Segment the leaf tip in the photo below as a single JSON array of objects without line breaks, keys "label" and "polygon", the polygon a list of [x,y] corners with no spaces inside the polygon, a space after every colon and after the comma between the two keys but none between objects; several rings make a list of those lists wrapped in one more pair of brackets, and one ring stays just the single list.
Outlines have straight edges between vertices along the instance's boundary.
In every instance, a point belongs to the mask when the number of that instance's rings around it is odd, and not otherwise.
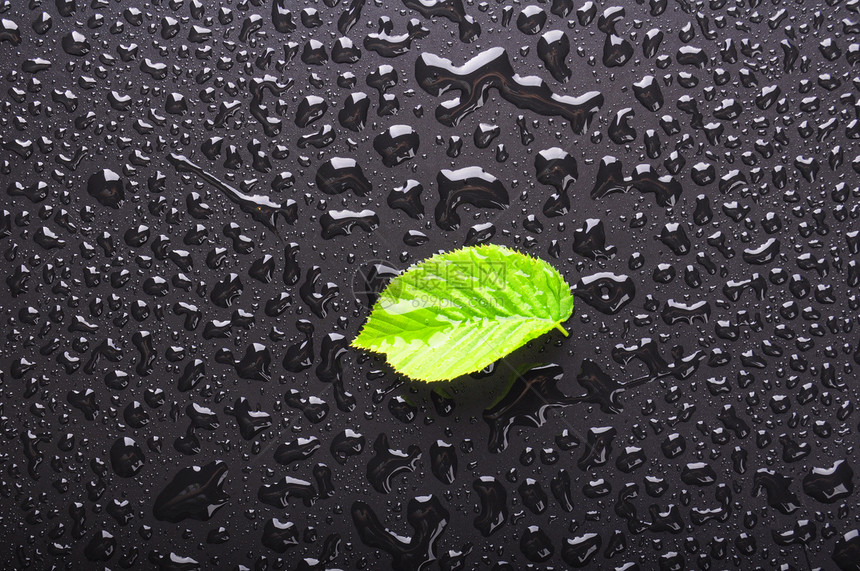
[{"label": "leaf tip", "polygon": [[369,348],[362,340],[363,328],[350,342],[349,344],[352,348],[364,350],[368,350]]}]

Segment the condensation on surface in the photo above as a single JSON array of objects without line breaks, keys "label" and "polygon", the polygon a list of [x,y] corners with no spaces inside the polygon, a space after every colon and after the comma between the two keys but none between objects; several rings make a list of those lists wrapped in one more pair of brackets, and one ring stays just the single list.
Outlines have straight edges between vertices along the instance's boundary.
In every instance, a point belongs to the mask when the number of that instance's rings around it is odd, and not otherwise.
[{"label": "condensation on surface", "polygon": [[[857,462],[860,277],[860,149],[858,0],[618,2],[475,0],[0,0],[0,60],[3,64],[0,168],[3,338],[0,353],[0,526],[3,569],[494,569],[860,569],[860,534],[853,478]],[[547,259],[572,283],[577,302],[567,338],[553,331],[473,377],[430,386],[405,380],[378,358],[348,348],[382,287],[401,270],[437,252],[488,241]]]}]

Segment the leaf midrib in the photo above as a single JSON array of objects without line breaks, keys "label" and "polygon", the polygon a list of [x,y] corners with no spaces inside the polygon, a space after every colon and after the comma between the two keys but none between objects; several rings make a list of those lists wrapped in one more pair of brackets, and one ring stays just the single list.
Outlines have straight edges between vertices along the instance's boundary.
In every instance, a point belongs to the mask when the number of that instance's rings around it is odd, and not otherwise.
[{"label": "leaf midrib", "polygon": [[[424,329],[435,331],[463,327],[473,323],[489,321],[494,322],[519,321],[537,323],[544,323],[548,325],[547,330],[551,329],[561,323],[562,319],[551,319],[532,316],[498,316],[490,318],[485,317],[466,319],[458,321],[454,324],[451,322],[441,322],[437,325],[426,325]],[[388,335],[375,336],[371,339],[386,341],[390,339],[403,336],[402,331]],[[426,343],[426,338],[420,339],[413,339],[408,342],[419,341]],[[363,334],[368,332],[362,331]]]}]

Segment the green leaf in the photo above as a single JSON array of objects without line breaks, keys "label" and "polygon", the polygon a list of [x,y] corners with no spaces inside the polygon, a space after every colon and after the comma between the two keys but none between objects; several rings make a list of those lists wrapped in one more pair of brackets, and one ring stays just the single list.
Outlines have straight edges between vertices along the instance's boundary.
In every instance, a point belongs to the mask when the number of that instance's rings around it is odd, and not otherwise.
[{"label": "green leaf", "polygon": [[501,246],[483,245],[436,255],[414,266],[392,280],[381,294],[360,334],[352,342],[353,347],[386,354],[388,362],[399,372],[411,378],[431,382],[451,379],[480,370],[531,340],[555,328],[567,335],[561,324],[572,315],[573,299],[569,286],[559,272],[546,262]]}]

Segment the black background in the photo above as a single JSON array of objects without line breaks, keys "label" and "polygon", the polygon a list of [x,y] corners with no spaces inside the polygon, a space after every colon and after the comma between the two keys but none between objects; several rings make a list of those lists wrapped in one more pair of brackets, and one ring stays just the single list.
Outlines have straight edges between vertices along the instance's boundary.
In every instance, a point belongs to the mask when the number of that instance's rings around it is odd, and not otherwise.
[{"label": "black background", "polygon": [[[466,2],[464,10],[482,29],[472,42],[462,42],[456,24],[441,16],[425,17],[398,1],[367,2],[347,36],[362,53],[357,63],[306,64],[300,54],[315,39],[331,54],[346,3],[287,3],[296,29],[281,34],[272,23],[272,0],[221,1],[4,0],[0,55],[3,70],[2,169],[4,279],[2,369],[0,495],[4,568],[295,569],[340,538],[337,554],[318,568],[385,569],[393,556],[359,538],[353,515],[358,500],[368,503],[384,527],[408,540],[427,533],[406,522],[410,499],[433,495],[448,513],[431,553],[408,561],[427,569],[570,566],[563,553],[567,540],[600,537],[600,548],[582,564],[598,568],[805,568],[858,568],[857,513],[853,485],[828,503],[801,484],[813,470],[856,465],[857,291],[856,84],[856,2],[685,2],[626,4],[613,29],[633,51],[623,66],[606,65],[601,18],[612,4],[574,5],[534,2],[548,19],[539,35],[525,34],[516,27],[523,4],[508,1]],[[370,312],[357,273],[380,261],[396,269],[465,244],[471,226],[488,223],[495,229],[490,242],[515,247],[552,262],[571,284],[600,271],[629,276],[636,288],[631,304],[608,315],[577,299],[568,339],[553,331],[496,364],[491,374],[430,386],[403,380],[379,359],[350,349],[341,356],[342,383],[355,405],[338,407],[332,385],[316,374],[326,335],[354,336]],[[490,89],[485,104],[453,127],[440,124],[433,113],[453,92],[435,98],[416,82],[415,63],[422,53],[436,54],[458,65],[497,45],[505,48],[519,76],[537,75],[559,96],[600,91],[605,101],[584,133],[574,133],[566,120],[517,108]],[[644,360],[613,360],[613,348],[638,346],[649,338],[666,363],[700,350],[706,358],[688,378],[657,377],[617,395],[624,408],[610,413],[589,402],[552,409],[541,426],[513,427],[505,451],[491,452],[484,411],[507,393],[514,370],[554,362],[565,371],[557,389],[569,397],[586,393],[576,375],[587,358],[619,385],[650,375]],[[170,522],[154,517],[155,499],[183,469],[224,462],[226,503],[209,518]],[[434,222],[439,170],[479,166],[502,181],[511,199],[503,211],[463,204],[460,228],[446,232]],[[614,155],[628,177],[637,165],[648,164],[662,177],[673,151],[686,161],[676,178],[684,188],[677,204],[664,207],[637,189],[593,198],[601,158]],[[166,158],[180,153],[234,188],[256,179],[250,192],[298,202],[295,224],[277,223],[281,239],[198,176],[177,172]],[[535,156],[559,146],[577,160],[579,177],[569,188],[570,212],[550,218],[542,209],[554,189],[536,180]],[[257,500],[259,487],[287,476],[310,482],[319,463],[331,468],[334,494],[306,504],[294,497],[283,510]],[[414,469],[394,476],[389,494],[375,490],[366,475],[380,433],[399,451],[416,445],[423,454]],[[331,157],[354,157],[373,186],[369,194],[325,195],[315,184],[317,168]],[[415,17],[429,32],[402,55],[389,59],[363,46],[381,18],[390,18],[395,36]],[[472,484],[491,475],[506,489],[507,521],[488,538],[472,525],[482,506]],[[399,123],[411,126],[421,139],[416,157],[389,169],[372,146],[374,136]],[[294,84],[278,96],[266,91],[264,105],[283,121],[279,134],[268,138],[250,110],[252,80],[268,75]],[[538,39],[549,30],[561,30],[569,37],[571,79],[559,83],[537,56]],[[374,210],[379,227],[323,240],[320,219],[328,210]],[[256,342],[271,354],[270,381],[246,379],[215,357],[226,346],[238,360]],[[298,291],[314,265],[339,291],[323,318],[312,313]],[[242,397],[271,416],[272,426],[246,441],[225,409]],[[308,319],[314,326],[314,366],[297,374],[280,365],[288,346],[303,340],[295,320]],[[383,117],[367,76],[386,64],[396,70],[398,113]],[[419,221],[387,205],[387,196],[409,178],[421,182],[425,217]],[[146,461],[132,479],[116,474],[109,450],[123,436],[135,439]],[[336,115],[352,91],[364,91],[371,101],[366,127],[358,133],[343,128]],[[183,454],[174,444],[190,426],[186,406],[209,407],[219,419],[217,428],[194,430],[200,446]],[[598,219],[613,250],[595,258],[574,251],[575,231]],[[114,209],[88,192],[88,183],[104,168],[120,174],[125,199]],[[299,543],[281,554],[261,543],[271,518],[294,523]],[[458,464],[452,484],[431,473],[431,447],[438,439],[453,446]],[[616,434],[603,464],[581,469],[591,432],[610,425]],[[314,436],[322,445],[311,458],[286,465],[274,461],[280,444]],[[669,300],[688,305],[706,301],[711,318],[670,324],[660,316]],[[554,549],[548,561],[530,561],[519,543],[530,526],[538,526]],[[253,315],[253,323],[224,338],[204,338],[207,322],[230,319],[237,308]],[[283,401],[290,390],[326,401],[330,412],[318,423]],[[245,286],[231,308],[218,307],[207,294],[232,272]],[[666,103],[654,113],[637,101],[632,85],[653,75]],[[150,331],[156,356],[151,374],[140,375],[133,334]],[[306,129],[293,121],[305,96],[322,97],[329,110]],[[669,223],[680,223],[691,243],[690,252],[678,255],[657,238]],[[780,254],[764,265],[750,265],[742,254],[771,238],[780,240]],[[747,288],[736,301],[723,288],[758,272],[768,285],[760,300]],[[151,244],[166,235],[168,251],[185,250],[194,262],[190,272],[154,254]],[[564,511],[549,486],[562,468],[572,480],[573,511]],[[633,141],[615,143],[608,134],[618,111],[632,109]],[[619,516],[618,495],[631,483],[638,486],[636,525]],[[340,461],[330,448],[346,430],[361,435],[362,450]],[[518,490],[530,478],[547,494],[546,508],[534,514]],[[193,359],[202,360],[206,375],[192,391],[179,391],[177,381]],[[325,148],[297,147],[300,137],[328,124],[337,137]],[[106,338],[123,351],[118,362],[101,359],[89,375],[83,366]],[[298,243],[299,284],[283,283],[284,248]],[[472,136],[479,123],[497,124],[501,133],[487,149],[476,148]],[[189,215],[185,200],[196,191],[214,212],[206,221]],[[273,279],[264,284],[248,275],[254,261],[274,257]],[[806,279],[812,292],[800,292],[772,277],[776,267]],[[198,306],[202,317],[193,331],[173,309],[178,301]],[[716,481],[692,483],[682,475],[695,462],[709,465]],[[709,59],[700,67],[677,62],[682,46],[698,47]],[[388,404],[398,396],[415,406],[414,421],[397,420]],[[655,57],[643,55],[642,40],[655,27],[665,35]],[[292,294],[292,306],[276,318],[264,306],[283,291]],[[242,254],[223,229],[234,222],[254,246]],[[703,225],[694,221],[696,196],[708,197],[714,217]],[[136,402],[149,414],[148,424],[134,429],[123,413]],[[627,472],[617,465],[630,446],[641,449],[643,464]],[[77,56],[62,46],[73,31],[85,36],[90,50]],[[256,171],[248,145],[257,139],[273,168]],[[682,454],[670,459],[660,446],[675,433],[687,443]],[[654,523],[673,505],[684,525],[672,531]],[[703,164],[713,166],[717,181],[699,185],[689,174]],[[129,374],[126,389],[108,389],[103,378],[116,369]],[[148,243],[131,247],[124,235],[141,224],[149,228]],[[720,518],[696,525],[693,509],[718,509],[727,496]],[[200,149],[211,137],[223,137],[221,156],[211,161]],[[650,129],[661,138],[659,158],[646,155],[643,140]],[[209,231],[202,245],[187,245],[182,238],[199,223]],[[652,278],[658,264],[670,264],[678,275],[665,285]],[[646,477],[664,477],[667,489],[659,498],[646,492]],[[73,401],[72,390],[98,404],[90,419]],[[729,404],[750,431],[733,431],[724,420]],[[172,94],[183,95],[188,109],[179,115],[165,111]],[[169,284],[164,296],[145,292],[145,283],[156,276]],[[146,59],[167,65],[162,80],[141,71]],[[411,229],[427,234],[426,244],[407,247],[402,236]],[[721,193],[719,177],[741,172],[744,182]],[[45,182],[46,196],[25,197],[15,188]],[[771,85],[782,93],[767,109],[755,101]],[[224,264],[213,269],[205,261],[215,247],[227,249]],[[289,170],[296,182],[274,193],[271,180]],[[582,487],[602,478],[609,492],[590,498]],[[693,288],[683,279],[687,265],[699,269],[702,284]],[[761,222],[770,212],[781,218],[782,228],[769,234]],[[627,548],[608,558],[605,547],[622,533]],[[701,121],[677,106],[684,95],[696,102]],[[707,240],[719,231],[733,252],[727,256]],[[529,414],[563,400],[531,397]],[[677,119],[681,132],[669,134],[660,126],[665,114]],[[22,265],[31,273],[25,291],[12,284]],[[224,527],[230,538],[221,544],[207,541],[209,531]],[[319,27],[302,24],[304,8],[318,10]],[[165,403],[154,408],[145,399],[154,388],[163,390]],[[115,502],[128,501],[128,520],[110,515]],[[819,170],[808,180],[797,165],[812,159]],[[162,36],[164,18],[176,19],[179,34]],[[579,444],[563,450],[556,438],[566,430]],[[215,122],[223,103],[238,105],[224,123]],[[241,165],[224,165],[230,144],[240,153]],[[188,38],[196,25],[212,33],[198,44]],[[114,288],[110,275],[127,269],[128,283]],[[714,260],[713,275],[696,262],[699,252]],[[343,72],[355,74],[355,88],[337,86]],[[448,156],[450,137],[462,138],[460,155]],[[720,125],[724,133],[713,145],[704,132]],[[181,272],[191,280],[188,292],[171,281]],[[722,115],[727,100],[735,100],[740,116]],[[534,137],[527,145],[520,135],[518,115]],[[286,62],[283,47],[296,42],[299,54]],[[150,310],[145,320],[131,315],[140,301]],[[243,41],[240,33],[245,23],[261,25]],[[50,30],[33,24],[44,13],[51,16]],[[96,327],[75,332],[77,316]],[[732,454],[747,454],[741,470],[732,463]],[[644,257],[644,266],[631,269],[634,252]],[[731,358],[718,367],[715,349]],[[271,47],[270,63],[255,63]],[[114,248],[98,244],[106,231]],[[786,496],[795,509],[778,509]],[[500,143],[509,158],[496,160]],[[800,314],[787,318],[789,301]],[[290,154],[276,159],[277,144]]]}]

